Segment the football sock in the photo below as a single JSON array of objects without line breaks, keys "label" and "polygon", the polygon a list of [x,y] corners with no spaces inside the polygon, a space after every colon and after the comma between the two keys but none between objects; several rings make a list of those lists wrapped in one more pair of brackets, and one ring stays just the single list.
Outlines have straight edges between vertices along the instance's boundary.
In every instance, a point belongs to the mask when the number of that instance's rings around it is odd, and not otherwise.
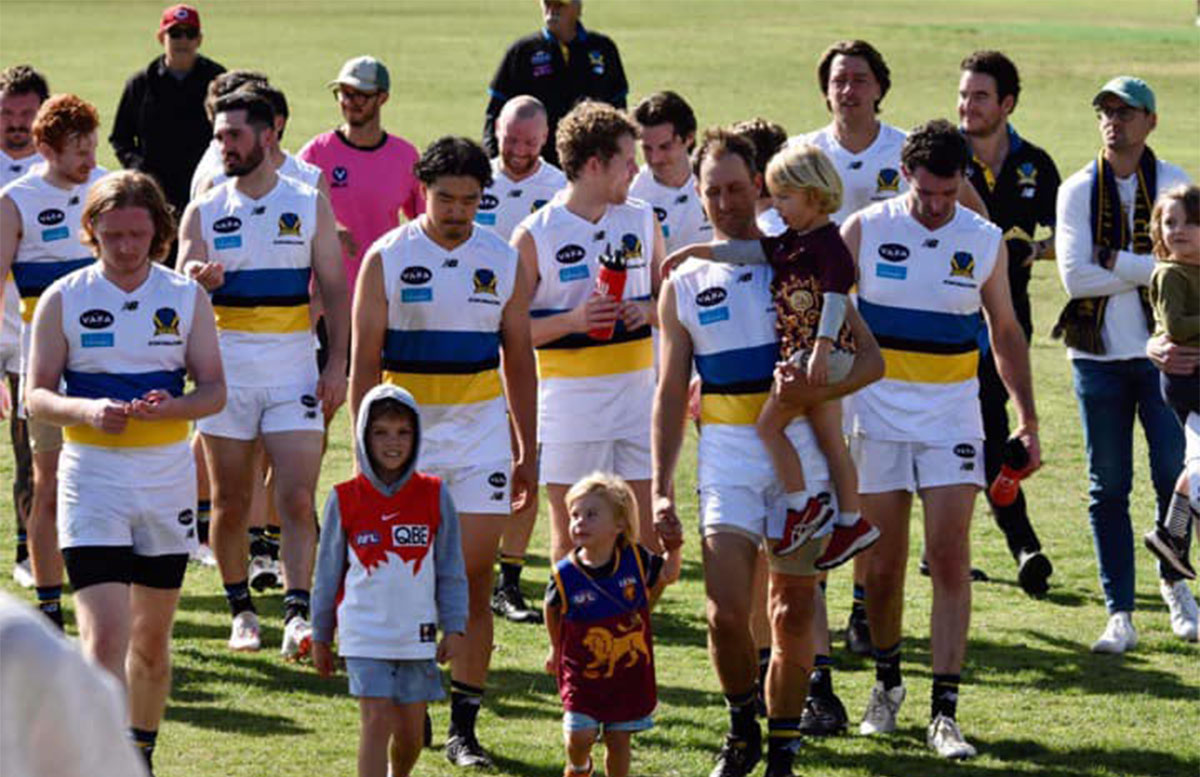
[{"label": "football sock", "polygon": [[448,733],[449,737],[460,736],[473,737],[475,733],[475,726],[484,693],[484,688],[472,686],[462,682],[451,680],[451,719]]},{"label": "football sock", "polygon": [[875,664],[876,680],[883,683],[885,690],[889,690],[902,684],[900,664],[901,660],[901,643],[898,642],[890,648],[873,650]]},{"label": "football sock", "polygon": [[755,693],[750,691],[742,694],[724,694],[730,718],[730,733],[732,737],[743,740],[756,739],[761,736],[756,719]]},{"label": "football sock", "polygon": [[60,631],[64,629],[64,621],[61,607],[62,585],[36,587],[36,595],[39,609]]},{"label": "football sock", "polygon": [[519,588],[520,580],[525,562],[524,556],[502,554],[500,557],[500,588]]},{"label": "football sock", "polygon": [[934,674],[933,676],[933,682],[931,694],[931,719],[936,717],[940,714],[953,719],[956,715],[960,674]]},{"label": "football sock", "polygon": [[244,580],[237,583],[229,584],[224,584],[225,594],[230,607],[231,613],[234,617],[245,611],[256,612],[248,585],[248,581]]},{"label": "football sock", "polygon": [[285,593],[283,599],[285,625],[297,616],[305,620],[309,619],[310,592],[304,589],[288,589]]}]

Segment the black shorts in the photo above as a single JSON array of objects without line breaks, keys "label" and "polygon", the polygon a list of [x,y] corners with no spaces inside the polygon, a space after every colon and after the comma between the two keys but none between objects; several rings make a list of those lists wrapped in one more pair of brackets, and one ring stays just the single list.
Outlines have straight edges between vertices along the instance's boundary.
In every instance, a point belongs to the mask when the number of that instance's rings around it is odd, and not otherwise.
[{"label": "black shorts", "polygon": [[106,583],[135,584],[151,588],[169,590],[181,588],[188,562],[188,553],[153,556],[135,555],[131,546],[79,546],[62,549],[62,555],[72,589],[77,592],[91,585]]}]

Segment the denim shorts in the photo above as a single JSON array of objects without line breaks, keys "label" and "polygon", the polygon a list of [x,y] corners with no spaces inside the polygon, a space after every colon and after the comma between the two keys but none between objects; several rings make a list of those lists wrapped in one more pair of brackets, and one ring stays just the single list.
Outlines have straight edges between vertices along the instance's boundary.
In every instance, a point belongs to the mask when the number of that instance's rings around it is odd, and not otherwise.
[{"label": "denim shorts", "polygon": [[345,657],[350,693],[354,697],[385,698],[397,704],[438,701],[445,698],[441,675],[435,660],[404,660]]},{"label": "denim shorts", "polygon": [[635,720],[607,723],[602,723],[584,713],[573,711],[565,711],[563,717],[563,726],[564,732],[569,732],[585,730],[593,730],[638,732],[650,729],[654,724],[650,715]]}]

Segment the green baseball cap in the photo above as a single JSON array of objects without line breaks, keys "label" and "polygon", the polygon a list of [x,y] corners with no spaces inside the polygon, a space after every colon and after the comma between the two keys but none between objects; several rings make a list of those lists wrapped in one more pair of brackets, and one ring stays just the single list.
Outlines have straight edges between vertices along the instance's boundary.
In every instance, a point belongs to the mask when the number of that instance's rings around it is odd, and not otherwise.
[{"label": "green baseball cap", "polygon": [[379,91],[386,92],[390,91],[390,77],[387,69],[382,62],[371,56],[360,56],[348,60],[342,67],[336,79],[328,83],[328,88],[335,89],[341,85],[349,86],[363,92],[373,93]]},{"label": "green baseball cap", "polygon": [[1156,113],[1156,105],[1155,94],[1148,84],[1141,79],[1130,76],[1119,76],[1112,79],[1103,86],[1093,99],[1093,105],[1097,107],[1104,95],[1110,94],[1120,99],[1128,105],[1152,113]]}]

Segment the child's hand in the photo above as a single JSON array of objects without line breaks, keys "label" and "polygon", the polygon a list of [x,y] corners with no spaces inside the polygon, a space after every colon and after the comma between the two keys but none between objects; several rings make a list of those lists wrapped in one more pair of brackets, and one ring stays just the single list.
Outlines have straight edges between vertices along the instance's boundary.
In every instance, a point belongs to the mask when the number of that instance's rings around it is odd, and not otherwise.
[{"label": "child's hand", "polygon": [[557,674],[557,669],[559,662],[559,657],[555,649],[551,648],[546,657],[544,667],[547,674],[554,676]]},{"label": "child's hand", "polygon": [[665,551],[671,551],[680,548],[684,543],[684,536],[682,523],[673,511],[668,512],[656,513],[655,520],[655,531]]},{"label": "child's hand", "polygon": [[829,354],[832,348],[832,343],[827,339],[819,337],[809,358],[807,366],[807,379],[810,384],[821,386],[826,385],[828,378],[828,368]]},{"label": "child's hand", "polygon": [[455,632],[457,633],[448,633],[444,635],[438,645],[436,655],[437,663],[444,664],[461,654],[464,638],[464,634]]},{"label": "child's hand", "polygon": [[312,656],[313,666],[321,677],[326,678],[331,677],[335,672],[335,665],[334,658],[330,644],[313,640],[312,646]]}]

